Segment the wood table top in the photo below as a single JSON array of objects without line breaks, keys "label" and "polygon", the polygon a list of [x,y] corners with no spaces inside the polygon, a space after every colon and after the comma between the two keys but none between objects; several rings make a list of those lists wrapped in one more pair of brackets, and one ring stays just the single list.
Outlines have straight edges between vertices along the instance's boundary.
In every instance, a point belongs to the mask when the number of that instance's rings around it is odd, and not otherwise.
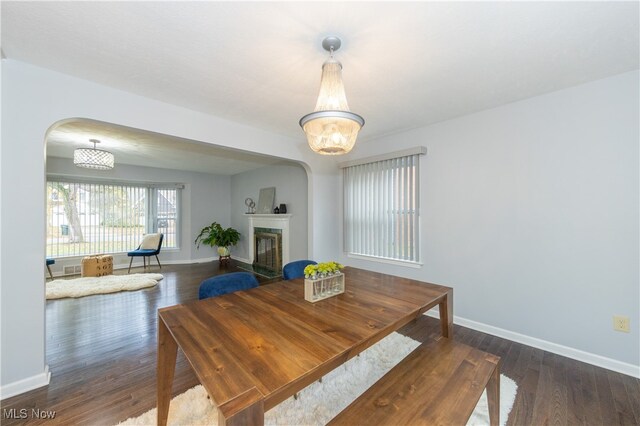
[{"label": "wood table top", "polygon": [[346,293],[314,303],[307,302],[304,298],[303,279],[283,281],[251,289],[159,310],[159,316],[178,345],[183,351],[199,379],[224,416],[258,400],[263,400],[265,412],[431,308],[443,302],[451,292],[451,288],[353,268],[345,268]]}]

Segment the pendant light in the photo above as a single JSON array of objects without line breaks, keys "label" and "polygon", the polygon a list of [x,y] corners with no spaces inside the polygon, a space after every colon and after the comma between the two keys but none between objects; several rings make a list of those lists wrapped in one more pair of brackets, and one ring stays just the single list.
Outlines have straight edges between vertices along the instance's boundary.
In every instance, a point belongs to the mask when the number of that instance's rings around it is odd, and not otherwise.
[{"label": "pendant light", "polygon": [[301,118],[299,123],[306,134],[310,148],[317,153],[325,155],[339,155],[349,153],[355,144],[358,133],[364,124],[364,119],[359,115],[349,111],[342,78],[342,64],[333,57],[334,52],[340,48],[341,40],[337,37],[331,36],[324,39],[322,43],[323,48],[330,53],[329,59],[323,63],[320,88],[315,110]]},{"label": "pendant light", "polygon": [[96,149],[96,144],[101,142],[99,140],[95,139],[88,140],[94,144],[94,148],[79,148],[74,151],[74,165],[79,167],[100,170],[109,170],[114,168],[114,155],[110,152],[104,150]]}]

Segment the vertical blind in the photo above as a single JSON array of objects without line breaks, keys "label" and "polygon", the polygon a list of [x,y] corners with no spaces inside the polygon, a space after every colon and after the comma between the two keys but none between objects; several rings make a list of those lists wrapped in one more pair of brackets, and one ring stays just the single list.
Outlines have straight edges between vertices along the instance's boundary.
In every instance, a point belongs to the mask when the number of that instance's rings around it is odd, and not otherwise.
[{"label": "vertical blind", "polygon": [[391,159],[346,167],[343,169],[344,177],[344,234],[346,251],[350,254],[362,255],[413,262],[419,262],[419,155],[409,155]]},{"label": "vertical blind", "polygon": [[165,234],[163,248],[177,247],[179,200],[179,188],[157,188],[145,185],[133,184],[111,184],[47,180],[47,232],[46,251],[47,257],[55,257],[76,256],[89,254],[126,252],[135,249],[139,244],[144,234],[151,232],[161,232]]}]

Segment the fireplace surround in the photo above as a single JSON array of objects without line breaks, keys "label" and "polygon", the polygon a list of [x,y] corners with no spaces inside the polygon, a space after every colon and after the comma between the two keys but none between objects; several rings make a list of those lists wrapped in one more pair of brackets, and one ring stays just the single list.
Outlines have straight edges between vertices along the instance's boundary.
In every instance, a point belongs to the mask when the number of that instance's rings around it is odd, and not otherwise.
[{"label": "fireplace surround", "polygon": [[[250,241],[248,257],[251,263],[256,264],[257,260],[259,266],[265,267],[261,261],[265,259],[266,254],[262,253],[263,258],[257,259],[256,254],[261,252],[257,246],[256,235],[261,233],[279,235],[279,246],[277,252],[280,256],[280,259],[275,259],[276,252],[272,250],[276,247],[264,246],[261,248],[269,249],[269,256],[268,261],[279,260],[279,270],[290,261],[290,222],[291,214],[245,214],[249,222],[249,230],[248,241]],[[269,244],[276,244],[278,237],[271,235],[265,235],[266,241],[273,241]]]}]

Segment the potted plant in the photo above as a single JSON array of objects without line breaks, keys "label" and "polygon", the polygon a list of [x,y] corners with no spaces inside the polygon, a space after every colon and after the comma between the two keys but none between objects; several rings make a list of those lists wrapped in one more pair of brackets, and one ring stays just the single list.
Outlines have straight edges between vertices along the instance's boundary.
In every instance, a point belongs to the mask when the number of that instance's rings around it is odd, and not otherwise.
[{"label": "potted plant", "polygon": [[218,247],[217,251],[221,259],[230,257],[229,246],[237,245],[241,234],[235,229],[230,227],[225,229],[218,222],[213,222],[211,225],[204,227],[194,241],[198,249],[201,243],[212,247],[216,246]]}]

